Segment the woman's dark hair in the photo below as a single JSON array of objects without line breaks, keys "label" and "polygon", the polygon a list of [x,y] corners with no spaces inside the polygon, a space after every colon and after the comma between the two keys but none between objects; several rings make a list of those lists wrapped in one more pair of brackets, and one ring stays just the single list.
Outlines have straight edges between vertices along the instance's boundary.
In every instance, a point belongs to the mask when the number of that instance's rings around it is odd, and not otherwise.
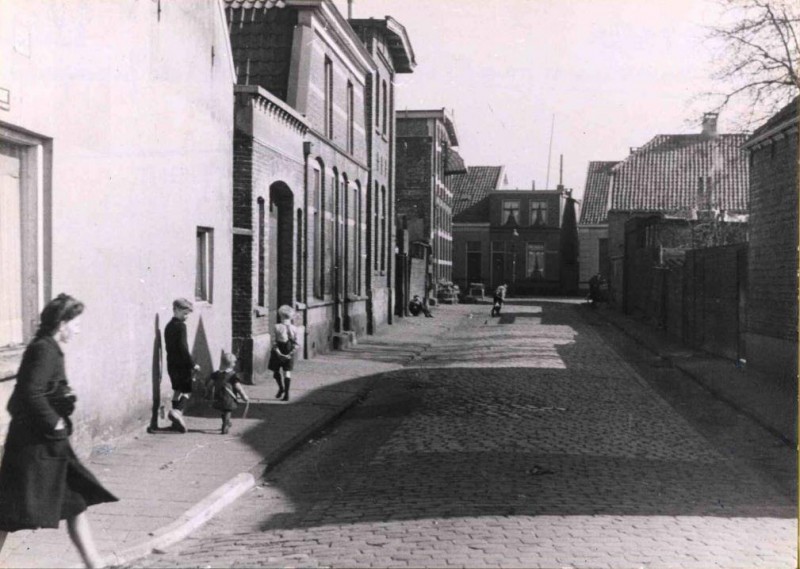
[{"label": "woman's dark hair", "polygon": [[40,318],[40,324],[36,334],[38,337],[52,335],[58,330],[61,323],[70,321],[81,314],[84,309],[84,304],[76,299],[64,293],[61,293],[47,304],[41,313]]}]

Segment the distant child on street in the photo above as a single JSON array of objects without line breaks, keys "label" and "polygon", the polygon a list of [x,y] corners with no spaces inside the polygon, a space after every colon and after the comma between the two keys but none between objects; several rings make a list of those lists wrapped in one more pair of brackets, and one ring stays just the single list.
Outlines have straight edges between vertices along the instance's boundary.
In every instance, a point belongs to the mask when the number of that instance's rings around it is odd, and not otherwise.
[{"label": "distant child on street", "polygon": [[295,353],[298,345],[297,336],[297,331],[292,322],[294,311],[289,305],[282,305],[278,310],[279,323],[275,324],[275,343],[272,349],[268,365],[268,369],[272,371],[279,388],[276,398],[288,401]]},{"label": "distant child on street", "polygon": [[164,336],[167,359],[167,368],[173,389],[172,408],[168,415],[173,429],[183,433],[187,432],[186,424],[183,416],[183,412],[187,404],[192,391],[193,375],[200,368],[194,361],[188,347],[187,330],[185,321],[193,309],[192,303],[183,297],[173,301],[173,317],[164,329]]},{"label": "distant child on street", "polygon": [[494,293],[493,302],[493,307],[491,313],[492,316],[499,316],[503,306],[505,298],[507,287],[506,283],[498,286]]},{"label": "distant child on street", "polygon": [[214,394],[213,401],[213,407],[221,412],[222,424],[221,431],[223,435],[228,433],[230,429],[232,412],[237,408],[239,400],[250,401],[241,383],[240,378],[235,370],[237,359],[235,355],[225,351],[222,356],[220,369],[212,374]]}]

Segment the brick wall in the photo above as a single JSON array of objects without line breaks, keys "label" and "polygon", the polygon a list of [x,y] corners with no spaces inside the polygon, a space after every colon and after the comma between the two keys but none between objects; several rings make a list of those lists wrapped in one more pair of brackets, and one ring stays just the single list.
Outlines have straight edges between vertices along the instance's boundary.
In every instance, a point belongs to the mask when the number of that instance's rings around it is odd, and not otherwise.
[{"label": "brick wall", "polygon": [[[397,167],[395,205],[398,218],[407,217],[411,241],[420,240],[428,241],[430,237],[432,193],[432,175],[431,142],[429,138],[397,138]],[[422,220],[422,228],[413,223],[414,220]]]},{"label": "brick wall", "polygon": [[748,332],[794,341],[797,335],[797,244],[798,240],[797,193],[797,163],[798,157],[797,134],[774,141],[769,145],[752,151],[750,172],[751,192],[750,215],[750,247],[748,305]]}]

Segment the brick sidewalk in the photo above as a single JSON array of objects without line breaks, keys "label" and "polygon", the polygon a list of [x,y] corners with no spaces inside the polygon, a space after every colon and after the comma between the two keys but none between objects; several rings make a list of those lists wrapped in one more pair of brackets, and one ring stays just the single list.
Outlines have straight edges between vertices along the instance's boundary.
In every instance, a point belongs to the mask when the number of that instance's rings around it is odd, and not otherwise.
[{"label": "brick sidewalk", "polygon": [[[434,308],[435,318],[403,318],[345,350],[298,362],[292,387],[293,400],[285,404],[274,399],[276,388],[273,382],[246,387],[251,400],[247,418],[242,418],[243,406],[234,413],[233,427],[227,436],[220,435],[220,417],[204,402],[195,404],[187,417],[189,433],[182,435],[166,430],[147,435],[145,427],[117,444],[97,447],[84,463],[121,501],[90,508],[89,517],[99,550],[111,563],[118,559],[115,555],[125,551],[147,551],[166,530],[178,537],[208,518],[209,511],[190,515],[189,525],[180,526],[200,503],[218,502],[232,491],[225,484],[241,473],[250,473],[257,479],[266,467],[270,467],[356,402],[379,374],[399,369],[422,354],[440,334],[456,325],[472,311],[484,313],[484,306],[446,306]],[[19,532],[9,535],[0,558],[0,567],[81,567],[80,559],[62,524],[60,529]]]},{"label": "brick sidewalk", "polygon": [[715,396],[731,405],[776,435],[788,441],[797,442],[797,391],[795,382],[790,386],[781,385],[776,379],[751,367],[737,367],[733,361],[689,348],[652,326],[607,307],[601,307],[592,312],[611,323],[664,360],[665,364],[675,366],[712,392]]}]

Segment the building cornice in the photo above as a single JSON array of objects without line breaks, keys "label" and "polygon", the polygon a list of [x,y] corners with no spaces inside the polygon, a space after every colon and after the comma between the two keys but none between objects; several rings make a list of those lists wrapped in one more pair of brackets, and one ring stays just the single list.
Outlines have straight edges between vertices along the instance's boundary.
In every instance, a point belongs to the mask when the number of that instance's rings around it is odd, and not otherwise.
[{"label": "building cornice", "polygon": [[795,116],[767,131],[747,141],[741,148],[751,151],[772,143],[785,137],[798,133],[798,124],[800,117]]},{"label": "building cornice", "polygon": [[303,116],[291,107],[268,91],[257,85],[234,85],[234,92],[236,96],[246,98],[255,111],[275,119],[289,127],[304,135],[309,131],[310,126]]}]

